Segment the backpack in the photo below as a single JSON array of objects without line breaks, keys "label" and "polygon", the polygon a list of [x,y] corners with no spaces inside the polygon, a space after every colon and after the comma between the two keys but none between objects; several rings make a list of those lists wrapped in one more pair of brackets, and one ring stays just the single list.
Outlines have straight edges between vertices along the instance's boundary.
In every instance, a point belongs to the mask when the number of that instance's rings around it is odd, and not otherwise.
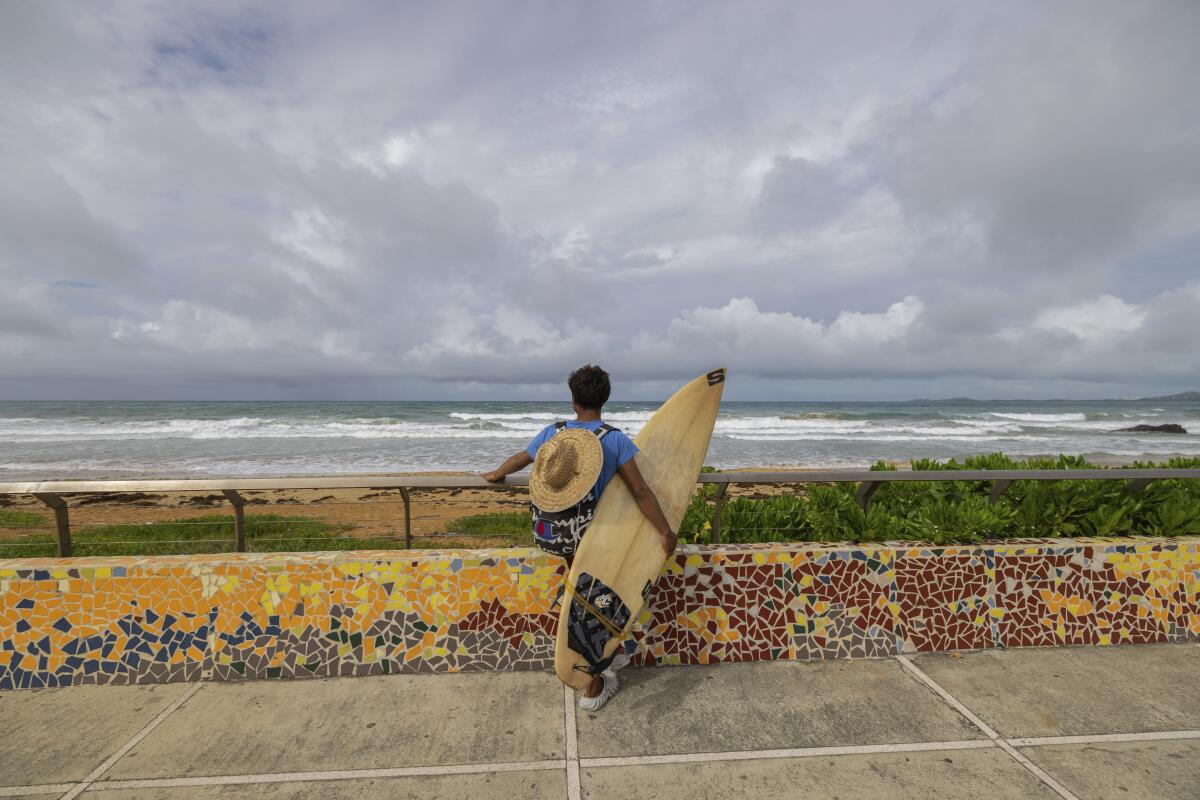
[{"label": "backpack", "polygon": [[[593,486],[579,503],[564,510],[553,512],[543,511],[531,502],[532,527],[535,545],[546,553],[561,557],[572,555],[575,551],[584,532],[594,517],[599,498],[599,494]],[[603,424],[593,432],[602,441],[603,437],[616,428],[607,424]],[[555,422],[555,435],[566,427],[565,421]]]}]

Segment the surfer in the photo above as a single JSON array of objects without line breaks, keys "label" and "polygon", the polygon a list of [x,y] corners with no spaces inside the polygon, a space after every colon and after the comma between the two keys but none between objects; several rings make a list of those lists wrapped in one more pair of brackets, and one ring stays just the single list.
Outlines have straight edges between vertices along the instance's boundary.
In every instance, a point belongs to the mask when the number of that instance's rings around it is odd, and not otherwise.
[{"label": "surfer", "polygon": [[[671,528],[652,489],[647,484],[633,459],[639,448],[620,430],[603,422],[601,412],[611,393],[610,376],[602,368],[589,364],[573,371],[567,379],[576,419],[548,424],[525,449],[511,456],[495,470],[481,474],[487,481],[500,482],[508,475],[534,464],[530,480],[535,545],[547,553],[564,558],[569,572],[574,554],[593,517],[603,490],[615,475],[622,477],[640,509],[654,527],[666,554],[674,552],[678,537]],[[610,667],[594,676],[579,703],[585,710],[598,710],[617,692],[618,682],[614,670],[628,663],[635,641],[628,639]]]}]

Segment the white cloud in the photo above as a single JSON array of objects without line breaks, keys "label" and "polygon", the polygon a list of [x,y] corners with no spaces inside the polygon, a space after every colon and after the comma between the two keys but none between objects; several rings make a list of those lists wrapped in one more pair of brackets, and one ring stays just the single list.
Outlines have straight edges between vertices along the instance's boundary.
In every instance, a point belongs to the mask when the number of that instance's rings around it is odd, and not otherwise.
[{"label": "white cloud", "polygon": [[414,133],[395,135],[387,141],[384,148],[384,158],[387,164],[394,168],[401,168],[410,162],[417,153],[420,142],[419,136]]},{"label": "white cloud", "polygon": [[248,320],[213,307],[182,300],[174,300],[162,305],[155,319],[135,323],[121,320],[115,324],[111,337],[130,347],[146,346],[181,351],[231,351],[261,349],[267,343],[262,336],[262,331]]},{"label": "white cloud", "polygon": [[349,269],[350,259],[340,240],[343,226],[330,219],[320,207],[311,207],[293,212],[287,224],[280,229],[276,236],[281,244],[310,263],[338,271]]},{"label": "white cloud", "polygon": [[595,358],[596,353],[610,350],[613,344],[604,334],[570,320],[557,327],[540,315],[509,306],[503,306],[491,312],[474,312],[464,307],[452,307],[445,310],[437,333],[429,340],[409,350],[403,357],[403,364],[425,376],[445,380],[467,380],[488,383],[513,384],[524,382],[558,382],[575,366]]},{"label": "white cloud", "polygon": [[842,374],[879,367],[891,372],[900,365],[887,366],[888,358],[903,350],[904,340],[918,324],[924,308],[920,299],[909,295],[881,312],[842,311],[830,324],[788,312],[765,311],[750,297],[735,298],[719,308],[698,307],[685,312],[668,323],[665,333],[654,329],[641,332],[631,342],[631,360],[647,378],[661,364],[688,364],[684,372],[692,372],[714,359],[745,374],[769,377],[789,375]]},{"label": "white cloud", "polygon": [[925,307],[919,297],[909,296],[890,306],[883,314],[842,311],[830,327],[829,332],[832,338],[869,343],[874,342],[884,342],[900,338],[917,322]]},{"label": "white cloud", "polygon": [[1110,295],[1102,295],[1092,300],[1070,305],[1048,308],[1039,313],[1034,323],[1041,329],[1066,331],[1085,341],[1106,340],[1132,333],[1142,328],[1146,319],[1146,314],[1142,308]]},{"label": "white cloud", "polygon": [[352,162],[367,169],[378,177],[384,176],[387,171],[401,169],[411,164],[419,155],[424,144],[422,135],[416,130],[389,135],[380,145],[354,151],[349,157]]}]

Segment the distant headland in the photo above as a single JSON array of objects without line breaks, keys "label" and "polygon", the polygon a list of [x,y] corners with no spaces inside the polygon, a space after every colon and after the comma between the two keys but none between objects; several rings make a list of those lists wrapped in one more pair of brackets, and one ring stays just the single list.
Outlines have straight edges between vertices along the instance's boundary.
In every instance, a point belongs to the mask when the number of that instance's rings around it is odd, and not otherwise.
[{"label": "distant headland", "polygon": [[929,404],[1003,404],[1020,402],[1033,403],[1092,403],[1115,402],[1200,402],[1200,391],[1191,390],[1169,395],[1125,399],[1121,398],[1102,398],[1087,400],[1058,398],[1042,400],[1019,399],[1021,398],[982,400],[968,397],[932,398],[921,398],[896,402],[900,404],[922,405]]},{"label": "distant headland", "polygon": [[1200,391],[1185,391],[1175,394],[1162,396],[1138,398],[1137,401],[1156,402],[1200,402]]}]

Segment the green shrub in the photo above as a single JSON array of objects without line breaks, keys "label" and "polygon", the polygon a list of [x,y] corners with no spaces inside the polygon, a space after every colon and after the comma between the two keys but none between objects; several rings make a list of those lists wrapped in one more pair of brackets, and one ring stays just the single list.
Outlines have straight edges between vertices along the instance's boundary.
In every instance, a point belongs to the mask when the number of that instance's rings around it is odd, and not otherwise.
[{"label": "green shrub", "polygon": [[[909,481],[884,483],[876,491],[865,514],[856,500],[856,484],[806,485],[800,494],[757,499],[735,498],[725,501],[721,521],[721,540],[728,542],[792,541],[878,541],[904,539],[944,544],[976,542],[987,539],[1060,537],[1173,536],[1200,534],[1200,481],[1159,480],[1135,495],[1128,494],[1124,481],[1071,481],[1016,481],[994,505],[990,501],[991,481]],[[912,462],[913,471],[1102,469],[1080,456],[1039,457],[1017,460],[1000,453],[943,461],[919,459]],[[696,490],[681,527],[682,539],[688,542],[711,542],[716,485],[706,484]],[[1165,464],[1137,463],[1134,467],[1200,468],[1200,458],[1173,458]],[[872,471],[894,471],[895,465],[876,461]]]},{"label": "green shrub", "polygon": [[754,500],[747,498],[734,498],[725,504],[722,515],[722,526],[741,533],[739,541],[785,541],[800,538],[808,528],[809,523],[804,504],[798,497],[780,496],[761,500]]},{"label": "green shrub", "polygon": [[1163,501],[1147,513],[1136,531],[1145,535],[1180,536],[1200,531],[1200,503],[1177,496]]}]

